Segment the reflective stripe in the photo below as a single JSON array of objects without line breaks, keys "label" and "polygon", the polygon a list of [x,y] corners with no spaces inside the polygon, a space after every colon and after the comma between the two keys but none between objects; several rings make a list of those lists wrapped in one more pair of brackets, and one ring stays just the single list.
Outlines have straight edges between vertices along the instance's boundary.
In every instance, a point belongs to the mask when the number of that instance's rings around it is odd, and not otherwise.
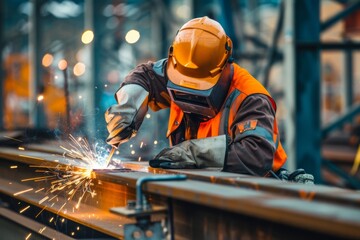
[{"label": "reflective stripe", "polygon": [[279,143],[279,138],[280,140],[279,136],[277,136],[275,142],[275,147],[277,150]]},{"label": "reflective stripe", "polygon": [[254,135],[252,136],[258,136],[263,138],[267,140],[274,148],[274,149],[278,149],[277,148],[278,141],[277,143],[274,142],[273,137],[273,136],[269,131],[262,127],[257,126],[255,129],[244,131],[244,132],[240,134],[240,140],[248,136]]},{"label": "reflective stripe", "polygon": [[[280,136],[275,117],[273,131],[267,131],[266,129],[258,130],[262,127],[256,126],[256,129],[248,129],[241,134],[236,132],[236,136],[232,136],[235,132],[229,131],[229,127],[233,127],[234,121],[237,114],[244,99],[248,96],[254,94],[265,94],[271,101],[271,96],[262,85],[245,70],[236,64],[234,64],[234,73],[232,82],[229,91],[230,92],[225,104],[224,109],[216,116],[214,118],[200,124],[198,132],[198,138],[202,138],[216,136],[227,133],[230,134],[232,139],[238,137],[243,138],[251,135],[260,137],[268,141],[276,149],[275,152],[273,162],[273,171],[277,171],[285,162],[287,157],[280,140]],[[167,137],[168,137],[177,129],[179,125],[175,125],[175,121],[180,123],[184,114],[176,104],[172,103],[170,109],[170,114]],[[158,68],[164,70],[165,68],[166,62],[159,63],[156,64]],[[230,97],[235,90],[238,91],[238,95],[232,99]],[[227,104],[231,104],[229,109]]]},{"label": "reflective stripe", "polygon": [[156,74],[161,76],[164,77],[164,64],[165,66],[164,62],[168,59],[167,58],[163,58],[165,59],[162,59],[154,63],[153,68],[153,69]]},{"label": "reflective stripe", "polygon": [[[219,127],[220,127],[219,131],[219,135],[224,134],[228,134],[229,118],[230,108],[234,101],[240,94],[241,92],[237,89],[235,89],[230,95],[227,99],[225,104],[225,108],[223,111]],[[221,129],[222,127],[223,125],[223,129]]]}]

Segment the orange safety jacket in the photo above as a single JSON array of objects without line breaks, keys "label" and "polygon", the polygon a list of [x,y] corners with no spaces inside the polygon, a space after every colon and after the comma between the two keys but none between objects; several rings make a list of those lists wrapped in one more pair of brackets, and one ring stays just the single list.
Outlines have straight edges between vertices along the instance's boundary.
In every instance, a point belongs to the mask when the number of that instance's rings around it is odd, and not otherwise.
[{"label": "orange safety jacket", "polygon": [[[202,138],[218,136],[224,134],[228,134],[233,140],[235,133],[231,131],[233,124],[236,124],[241,136],[240,139],[250,136],[257,136],[265,139],[272,144],[275,150],[273,161],[272,170],[275,171],[279,170],[285,163],[287,156],[281,144],[276,117],[273,124],[273,131],[271,132],[261,127],[256,125],[256,120],[252,121],[245,127],[244,124],[234,123],[234,119],[244,99],[249,96],[255,94],[262,94],[267,96],[276,112],[276,106],[275,102],[266,89],[253,77],[244,69],[236,64],[233,64],[234,70],[233,78],[226,98],[225,103],[219,113],[213,118],[205,122],[200,123],[197,134],[197,138]],[[173,102],[171,102],[168,128],[167,135],[168,138],[177,129],[182,121],[184,114],[182,110]],[[170,142],[173,145],[178,144]]]}]

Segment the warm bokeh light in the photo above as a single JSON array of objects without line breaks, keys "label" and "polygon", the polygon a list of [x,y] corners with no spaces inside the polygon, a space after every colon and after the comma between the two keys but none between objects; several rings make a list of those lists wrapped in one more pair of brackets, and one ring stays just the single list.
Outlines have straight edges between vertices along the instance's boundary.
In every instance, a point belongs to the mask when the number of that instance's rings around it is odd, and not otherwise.
[{"label": "warm bokeh light", "polygon": [[50,54],[48,53],[44,55],[42,59],[42,64],[44,67],[48,67],[52,64],[53,60],[53,56]]},{"label": "warm bokeh light", "polygon": [[44,96],[43,95],[39,95],[37,98],[38,101],[42,101],[44,98]]},{"label": "warm bokeh light", "polygon": [[80,76],[84,74],[86,69],[86,67],[84,63],[80,62],[79,62],[77,63],[76,63],[73,69],[73,72],[75,76]]},{"label": "warm bokeh light", "polygon": [[82,35],[81,40],[84,44],[88,44],[92,42],[94,38],[94,34],[93,31],[89,30],[86,30]]},{"label": "warm bokeh light", "polygon": [[136,30],[133,29],[133,30],[128,31],[125,37],[125,39],[129,44],[133,44],[137,42],[140,38],[140,33]]},{"label": "warm bokeh light", "polygon": [[58,64],[58,68],[61,70],[65,70],[67,67],[67,61],[63,59],[61,60],[60,60]]}]

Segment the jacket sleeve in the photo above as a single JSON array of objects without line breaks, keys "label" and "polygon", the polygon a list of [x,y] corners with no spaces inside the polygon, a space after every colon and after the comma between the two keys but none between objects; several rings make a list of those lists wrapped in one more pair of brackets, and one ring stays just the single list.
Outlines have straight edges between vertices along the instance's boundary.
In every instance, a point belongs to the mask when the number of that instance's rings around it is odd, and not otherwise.
[{"label": "jacket sleeve", "polygon": [[[170,105],[170,97],[167,91],[166,84],[167,86],[167,81],[165,76],[159,74],[154,71],[154,64],[157,64],[152,62],[147,63],[139,65],[134,69],[125,77],[124,81],[119,89],[125,85],[131,84],[135,84],[139,85],[145,89],[149,93],[148,102],[148,106],[154,111],[156,111],[164,108],[168,108]],[[165,69],[166,61],[162,61],[163,65],[160,66],[161,70]]]},{"label": "jacket sleeve", "polygon": [[224,171],[231,172],[262,176],[266,175],[272,168],[274,154],[276,150],[275,146],[272,142],[272,135],[275,116],[275,111],[267,96],[260,94],[255,94],[247,97],[243,102],[239,109],[231,126],[232,137],[228,149],[227,157],[224,166]]}]

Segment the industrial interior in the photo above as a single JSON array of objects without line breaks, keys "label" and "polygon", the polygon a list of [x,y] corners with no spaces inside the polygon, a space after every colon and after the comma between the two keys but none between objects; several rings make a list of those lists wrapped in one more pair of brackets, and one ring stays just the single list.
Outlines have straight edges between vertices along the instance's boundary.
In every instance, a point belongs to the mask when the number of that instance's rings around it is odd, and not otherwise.
[{"label": "industrial interior", "polygon": [[[360,52],[360,0],[75,0],[0,0],[0,239],[181,239],[360,239]],[[277,105],[276,116],[282,144],[288,157],[284,167],[291,172],[302,169],[314,177],[314,184],[297,183],[274,178],[229,172],[211,168],[187,169],[166,169],[149,167],[149,161],[163,149],[169,147],[167,132],[169,110],[148,111],[135,137],[115,148],[106,143],[108,135],[104,112],[117,101],[114,96],[129,72],[139,64],[167,58],[170,46],[180,27],[189,19],[206,16],[219,22],[233,43],[232,60],[244,68],[268,90]]]}]

